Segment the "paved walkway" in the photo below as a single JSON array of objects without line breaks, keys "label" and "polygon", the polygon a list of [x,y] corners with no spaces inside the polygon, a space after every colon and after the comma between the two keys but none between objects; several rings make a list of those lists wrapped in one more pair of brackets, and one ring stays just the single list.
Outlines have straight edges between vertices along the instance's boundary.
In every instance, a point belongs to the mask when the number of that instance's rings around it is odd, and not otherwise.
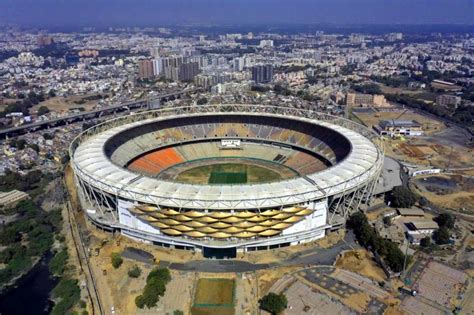
[{"label": "paved walkway", "polygon": [[313,248],[299,252],[280,262],[265,264],[256,264],[239,260],[222,260],[212,259],[191,261],[186,263],[172,263],[164,261],[159,262],[159,267],[167,267],[171,269],[183,271],[202,272],[227,273],[228,272],[247,272],[265,269],[280,267],[300,265],[333,265],[339,253],[343,251],[361,247],[355,243],[355,239],[352,231],[348,231],[344,239],[330,248]]}]

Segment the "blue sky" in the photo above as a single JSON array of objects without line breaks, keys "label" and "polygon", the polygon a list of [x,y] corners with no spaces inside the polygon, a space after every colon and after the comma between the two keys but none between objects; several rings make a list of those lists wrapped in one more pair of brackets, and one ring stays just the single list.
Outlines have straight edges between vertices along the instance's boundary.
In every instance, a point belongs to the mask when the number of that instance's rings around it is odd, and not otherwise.
[{"label": "blue sky", "polygon": [[0,0],[0,23],[12,23],[33,26],[54,26],[95,25],[102,26],[111,25],[153,25],[194,23],[203,24],[248,24],[305,23],[366,24],[474,24],[474,0]]}]

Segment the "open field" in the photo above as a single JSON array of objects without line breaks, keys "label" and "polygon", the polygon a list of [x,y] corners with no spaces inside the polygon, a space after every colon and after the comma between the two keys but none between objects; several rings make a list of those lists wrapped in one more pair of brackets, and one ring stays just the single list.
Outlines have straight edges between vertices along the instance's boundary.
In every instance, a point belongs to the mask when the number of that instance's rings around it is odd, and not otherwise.
[{"label": "open field", "polygon": [[180,173],[176,178],[176,181],[200,184],[231,184],[248,183],[269,182],[282,179],[282,176],[277,172],[264,167],[250,164],[238,163],[227,163],[223,164],[214,164],[199,166]]},{"label": "open field", "polygon": [[413,181],[413,185],[418,193],[423,196],[436,205],[442,207],[454,210],[464,209],[465,212],[474,213],[474,178],[469,176],[453,175],[436,175],[417,178]]},{"label": "open field", "polygon": [[209,278],[202,278],[198,280],[194,297],[194,301],[191,313],[194,315],[230,315],[235,313],[234,309],[235,289],[235,279]]},{"label": "open field", "polygon": [[[414,120],[422,124],[425,134],[429,135],[440,131],[445,128],[445,124],[441,121],[435,120],[430,117],[425,116],[415,113],[407,111],[398,119],[405,120]],[[397,119],[403,112],[403,110],[398,110],[396,111],[385,112],[381,111],[380,112],[360,113],[354,112],[353,114],[368,127],[371,128],[374,126],[378,125],[380,121],[384,120],[388,120]]]}]

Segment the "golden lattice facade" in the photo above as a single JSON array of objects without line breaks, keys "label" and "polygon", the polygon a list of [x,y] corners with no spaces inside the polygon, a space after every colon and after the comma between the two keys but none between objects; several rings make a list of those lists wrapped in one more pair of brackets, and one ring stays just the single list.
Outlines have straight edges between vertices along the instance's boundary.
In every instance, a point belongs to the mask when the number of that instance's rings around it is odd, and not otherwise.
[{"label": "golden lattice facade", "polygon": [[205,212],[189,210],[181,212],[171,209],[160,209],[154,206],[142,205],[130,207],[129,211],[143,221],[160,230],[163,234],[171,236],[185,236],[193,238],[201,238],[208,237],[216,239],[238,238],[243,239],[255,237],[267,237],[279,235],[284,230],[288,228],[313,212],[313,211],[304,207],[290,207],[279,209],[270,209],[259,212],[249,211],[241,211],[237,212],[227,211],[215,211]]}]

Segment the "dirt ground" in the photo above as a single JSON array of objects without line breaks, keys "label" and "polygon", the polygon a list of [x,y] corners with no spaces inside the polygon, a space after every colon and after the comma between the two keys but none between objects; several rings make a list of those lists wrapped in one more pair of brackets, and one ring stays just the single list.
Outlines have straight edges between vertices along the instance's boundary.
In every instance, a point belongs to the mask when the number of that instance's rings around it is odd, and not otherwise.
[{"label": "dirt ground", "polygon": [[82,98],[87,96],[81,95],[83,96],[77,95],[79,96],[59,97],[54,97],[46,100],[36,105],[31,108],[31,113],[35,113],[39,108],[41,106],[47,106],[49,110],[55,112],[60,113],[64,113],[68,112],[73,109],[83,107],[87,111],[92,110],[98,104],[98,100],[87,101],[83,104],[79,104],[74,102],[80,102]]},{"label": "dirt ground", "polygon": [[[425,197],[437,206],[466,213],[473,214],[474,212],[474,179],[471,177],[456,175],[437,175],[435,176],[429,176],[416,178],[416,180],[412,180],[412,185],[417,193]],[[438,186],[425,184],[429,179],[437,179],[446,181],[451,187],[445,188],[441,187],[437,190]]]},{"label": "dirt ground", "polygon": [[372,259],[367,251],[368,250],[361,250],[347,251],[341,256],[337,259],[335,266],[339,268],[345,269],[362,275],[372,279],[376,281],[384,281],[386,277],[384,272]]},{"label": "dirt ground", "polygon": [[381,217],[384,213],[391,211],[393,211],[394,210],[387,207],[383,207],[374,211],[366,212],[366,215],[369,221],[374,221]]},{"label": "dirt ground", "polygon": [[272,286],[276,281],[284,276],[300,269],[300,267],[285,267],[281,268],[264,270],[257,271],[258,283],[258,288],[259,296],[262,297],[269,291]]},{"label": "dirt ground", "polygon": [[370,128],[379,124],[380,121],[385,120],[399,119],[403,120],[414,120],[422,124],[425,134],[428,135],[441,131],[445,129],[445,125],[442,121],[435,120],[430,117],[425,116],[415,113],[411,112],[407,112],[403,114],[400,118],[397,118],[403,113],[403,109],[399,111],[389,112],[363,113],[354,113],[364,124]]},{"label": "dirt ground", "polygon": [[443,168],[472,167],[474,164],[474,150],[468,147],[457,145],[453,145],[453,147],[437,143],[431,138],[406,138],[405,140],[397,139],[387,139],[385,142],[385,151],[386,155],[410,164],[422,165],[435,168]]}]

